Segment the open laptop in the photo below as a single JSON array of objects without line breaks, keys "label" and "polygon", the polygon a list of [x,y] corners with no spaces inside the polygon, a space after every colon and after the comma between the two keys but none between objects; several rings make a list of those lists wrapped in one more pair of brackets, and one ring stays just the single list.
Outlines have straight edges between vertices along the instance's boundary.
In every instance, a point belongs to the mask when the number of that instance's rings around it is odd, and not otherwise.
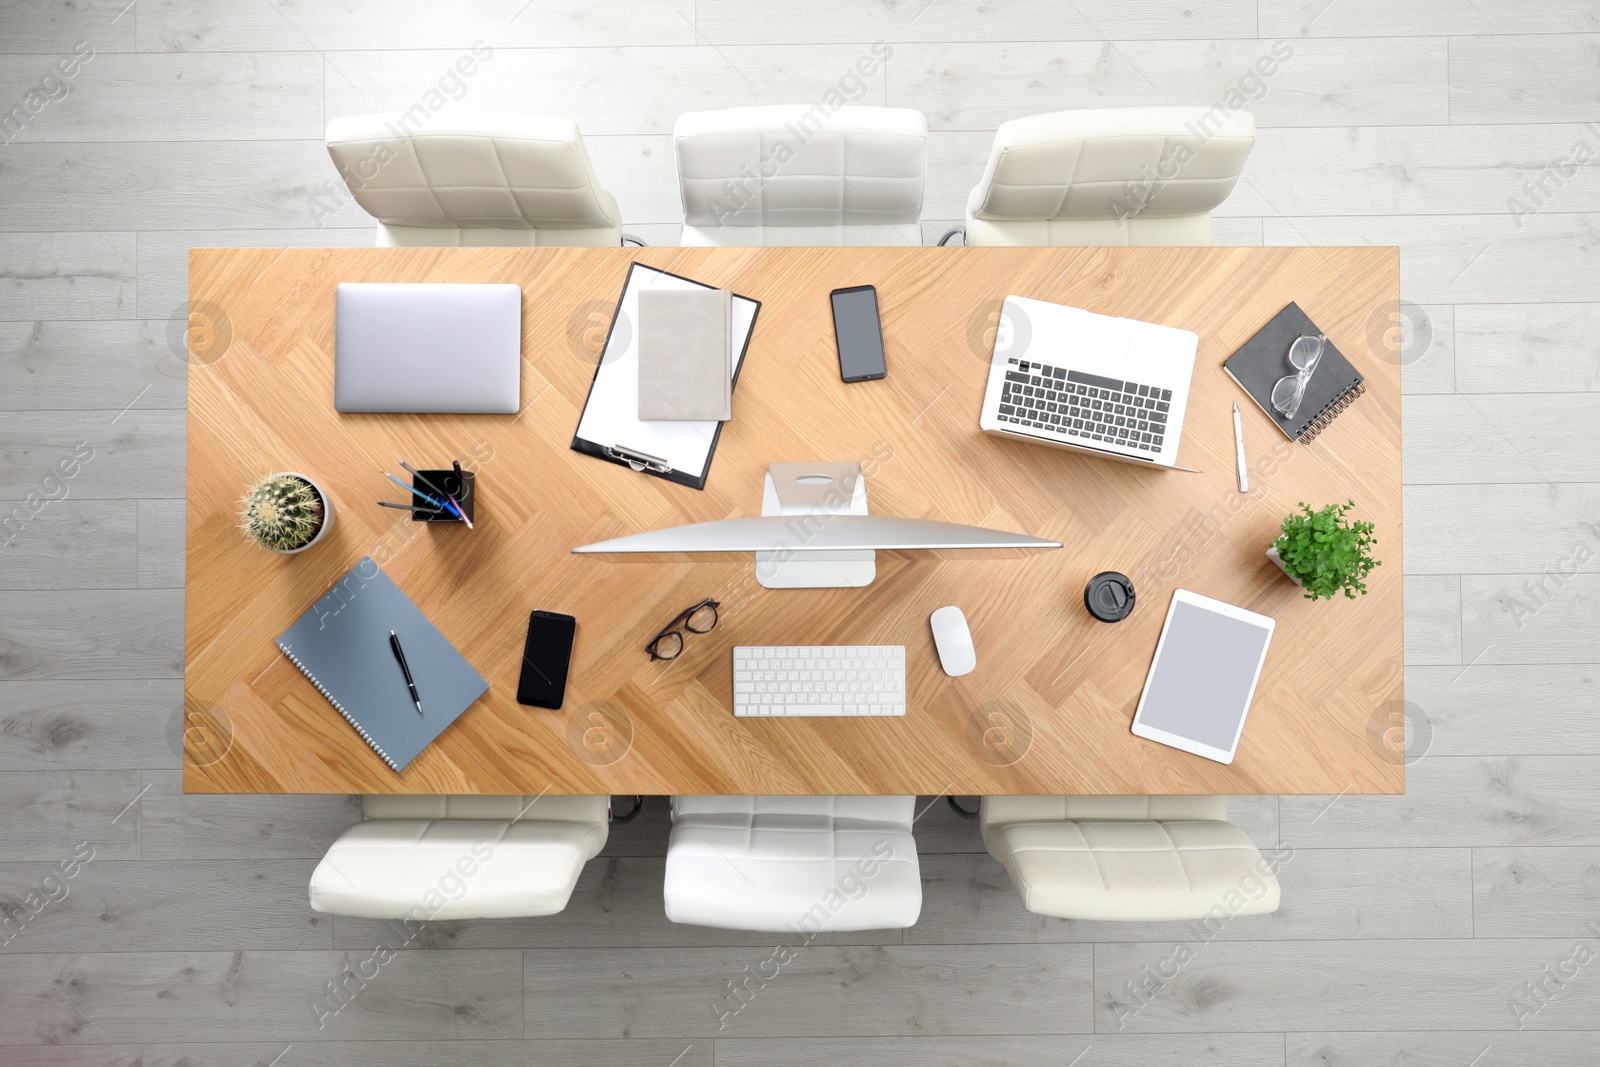
[{"label": "open laptop", "polygon": [[341,412],[480,413],[517,413],[520,409],[522,287],[516,284],[340,283],[336,291],[335,409]]},{"label": "open laptop", "polygon": [[1193,332],[1011,295],[1004,302],[979,424],[988,432],[1148,466],[1188,470],[1176,462],[1198,340]]}]

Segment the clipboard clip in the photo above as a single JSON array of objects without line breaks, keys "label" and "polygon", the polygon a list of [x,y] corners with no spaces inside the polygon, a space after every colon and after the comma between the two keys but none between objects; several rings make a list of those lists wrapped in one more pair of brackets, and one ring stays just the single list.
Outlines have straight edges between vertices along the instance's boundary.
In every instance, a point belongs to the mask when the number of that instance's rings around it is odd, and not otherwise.
[{"label": "clipboard clip", "polygon": [[641,472],[646,471],[659,474],[671,474],[673,469],[667,460],[644,453],[620,445],[604,446],[605,457],[627,464],[632,470]]}]

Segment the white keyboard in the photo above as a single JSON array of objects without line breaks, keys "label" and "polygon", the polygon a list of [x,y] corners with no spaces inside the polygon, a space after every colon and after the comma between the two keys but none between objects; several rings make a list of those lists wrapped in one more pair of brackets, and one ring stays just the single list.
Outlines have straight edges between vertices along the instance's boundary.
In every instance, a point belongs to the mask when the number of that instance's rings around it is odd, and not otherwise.
[{"label": "white keyboard", "polygon": [[738,717],[901,716],[905,714],[905,646],[743,646],[734,648],[734,714]]}]

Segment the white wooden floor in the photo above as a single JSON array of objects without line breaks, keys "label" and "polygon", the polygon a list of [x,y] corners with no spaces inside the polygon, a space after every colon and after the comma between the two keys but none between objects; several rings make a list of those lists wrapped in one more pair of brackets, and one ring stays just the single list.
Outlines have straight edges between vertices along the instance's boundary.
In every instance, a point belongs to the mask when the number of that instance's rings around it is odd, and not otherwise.
[{"label": "white wooden floor", "polygon": [[[1600,166],[1600,51],[1597,0],[931,0],[746,4],[708,0],[280,3],[275,0],[0,0],[0,112],[53,95],[0,149],[0,511],[53,496],[0,553],[0,901],[38,913],[6,930],[0,965],[0,1062],[9,1067],[626,1064],[647,1067],[858,1065],[1593,1065],[1600,1055],[1600,537]],[[315,916],[304,892],[315,859],[357,812],[344,798],[184,798],[180,786],[185,375],[173,346],[190,245],[370,245],[371,223],[340,191],[320,138],[328,116],[410,107],[478,40],[495,51],[447,106],[574,116],[631,232],[673,244],[678,210],[667,134],[681,110],[818,99],[879,39],[894,51],[859,99],[923,109],[932,128],[928,235],[957,219],[999,121],[1058,108],[1215,102],[1242,87],[1261,130],[1245,179],[1216,220],[1219,243],[1400,244],[1406,298],[1421,307],[1432,342],[1406,351],[1407,655],[1415,759],[1404,798],[1240,798],[1233,813],[1261,845],[1292,849],[1276,916],[1236,920],[1208,944],[1183,925],[1065,924],[1024,914],[970,825],[937,804],[916,826],[926,879],[923,919],[907,932],[838,937],[807,950],[719,1032],[715,1005],[771,952],[770,939],[672,926],[662,918],[663,805],[617,831],[559,918],[438,925],[410,944],[388,924]],[[379,945],[401,950],[346,1010],[320,1021],[313,1004]],[[1247,71],[1280,38],[1294,55],[1261,82]],[[62,88],[51,65],[75,48],[92,56]],[[77,452],[70,482],[46,477]]]}]

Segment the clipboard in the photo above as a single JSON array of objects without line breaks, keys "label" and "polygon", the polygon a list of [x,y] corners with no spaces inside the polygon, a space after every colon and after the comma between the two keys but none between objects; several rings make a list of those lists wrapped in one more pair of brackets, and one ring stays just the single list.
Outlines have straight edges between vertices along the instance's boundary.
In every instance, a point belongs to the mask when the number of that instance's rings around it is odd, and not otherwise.
[{"label": "clipboard", "polygon": [[[635,262],[630,266],[571,445],[572,450],[703,491],[722,426],[720,421],[642,421],[637,418],[638,376],[638,292],[646,287],[675,289],[716,288],[688,278]],[[732,313],[733,386],[736,386],[761,302],[734,293]]]}]

